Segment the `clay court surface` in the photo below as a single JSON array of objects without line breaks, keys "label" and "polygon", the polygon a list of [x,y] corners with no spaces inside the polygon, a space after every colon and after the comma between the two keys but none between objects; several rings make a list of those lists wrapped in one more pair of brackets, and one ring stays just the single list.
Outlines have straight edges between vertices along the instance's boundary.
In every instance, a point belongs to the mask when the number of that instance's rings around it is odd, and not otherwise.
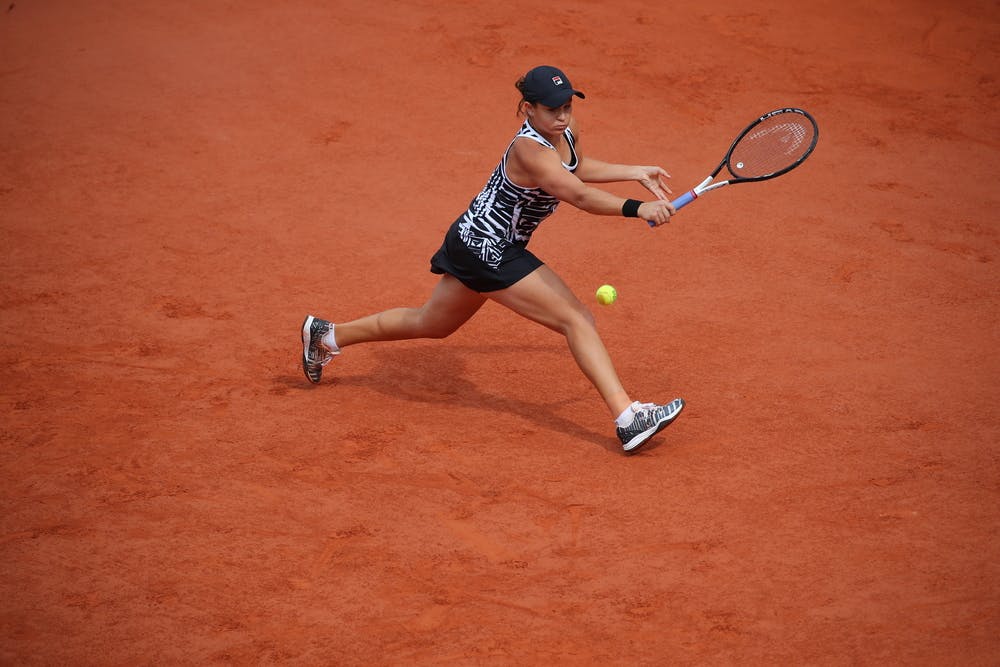
[{"label": "clay court surface", "polygon": [[[1000,659],[1000,187],[1000,5],[996,2],[492,2],[93,2],[18,0],[0,11],[0,665],[268,664],[645,665],[673,664],[996,665]],[[565,205],[536,232],[531,247],[590,305],[626,387],[639,400],[687,399],[685,414],[635,457],[622,456],[605,406],[572,361],[562,337],[490,304],[452,338],[350,347],[313,387],[301,375],[298,329],[306,312],[341,321],[390,307],[420,304],[436,282],[427,265],[447,226],[477,193],[517,129],[515,78],[539,63],[559,65],[588,96],[575,105],[583,153],[614,162],[661,164],[678,195],[703,178],[747,121],[778,106],[806,107],[820,122],[820,147],[803,167],[778,180],[709,194],[656,231],[635,220],[593,217]],[[605,281],[619,289],[619,303],[601,308],[591,295]],[[621,196],[643,196],[637,184],[607,186]]]}]

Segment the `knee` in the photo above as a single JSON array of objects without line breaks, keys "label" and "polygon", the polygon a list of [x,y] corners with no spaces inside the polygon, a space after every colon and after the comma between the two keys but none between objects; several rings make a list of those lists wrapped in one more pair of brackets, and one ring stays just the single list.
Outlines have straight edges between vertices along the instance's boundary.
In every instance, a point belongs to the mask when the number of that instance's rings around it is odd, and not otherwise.
[{"label": "knee", "polygon": [[596,330],[596,320],[592,312],[585,306],[580,304],[566,315],[561,324],[560,328],[564,334],[569,335],[569,333],[575,330],[587,329],[592,330]]},{"label": "knee", "polygon": [[596,319],[592,312],[588,307],[578,300],[577,299],[573,309],[574,318],[578,320],[578,324],[592,328],[596,328]]},{"label": "knee", "polygon": [[447,321],[435,321],[427,316],[422,316],[420,322],[420,331],[421,337],[431,339],[443,339],[449,336],[457,330],[461,326]]}]

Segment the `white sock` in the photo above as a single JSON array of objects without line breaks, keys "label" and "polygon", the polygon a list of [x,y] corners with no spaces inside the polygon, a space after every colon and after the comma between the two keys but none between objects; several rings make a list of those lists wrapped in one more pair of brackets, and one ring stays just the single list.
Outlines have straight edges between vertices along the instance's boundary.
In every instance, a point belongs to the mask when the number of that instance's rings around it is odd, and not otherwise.
[{"label": "white sock", "polygon": [[333,354],[340,354],[340,348],[336,345],[335,332],[335,326],[331,322],[330,330],[325,334],[321,340],[322,345],[328,349]]},{"label": "white sock", "polygon": [[617,427],[624,428],[631,424],[635,416],[635,408],[638,404],[638,402],[634,402],[624,410],[615,420]]}]

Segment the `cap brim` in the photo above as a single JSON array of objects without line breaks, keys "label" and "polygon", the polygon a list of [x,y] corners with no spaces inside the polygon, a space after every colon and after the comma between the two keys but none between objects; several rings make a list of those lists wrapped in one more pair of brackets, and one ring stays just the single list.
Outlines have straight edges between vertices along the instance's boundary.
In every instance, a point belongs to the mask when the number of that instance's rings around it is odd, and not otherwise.
[{"label": "cap brim", "polygon": [[560,90],[545,98],[538,100],[538,103],[550,108],[554,108],[559,107],[565,104],[575,95],[582,99],[586,97],[583,92],[571,89],[567,90]]}]

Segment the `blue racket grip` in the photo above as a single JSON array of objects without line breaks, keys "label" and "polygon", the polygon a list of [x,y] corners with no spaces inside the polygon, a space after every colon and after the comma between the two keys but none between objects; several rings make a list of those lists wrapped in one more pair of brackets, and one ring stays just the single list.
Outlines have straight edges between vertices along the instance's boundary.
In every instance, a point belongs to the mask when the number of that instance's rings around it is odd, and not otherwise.
[{"label": "blue racket grip", "polygon": [[691,190],[682,195],[672,202],[671,202],[676,210],[678,210],[690,203],[698,197],[693,190]]},{"label": "blue racket grip", "polygon": [[[675,209],[675,211],[680,209],[693,201],[697,196],[693,190],[687,192],[671,202]],[[651,221],[646,221],[650,227],[654,227],[655,223]]]}]

